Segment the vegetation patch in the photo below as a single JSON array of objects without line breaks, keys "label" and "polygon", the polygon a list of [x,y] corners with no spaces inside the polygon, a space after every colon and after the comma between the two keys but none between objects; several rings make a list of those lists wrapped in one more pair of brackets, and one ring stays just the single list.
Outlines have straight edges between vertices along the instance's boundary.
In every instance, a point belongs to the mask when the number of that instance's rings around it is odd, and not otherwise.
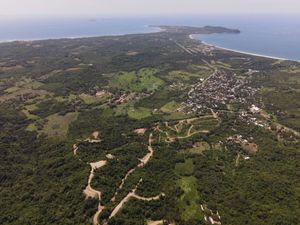
[{"label": "vegetation patch", "polygon": [[70,113],[65,114],[67,115],[62,116],[58,114],[56,114],[46,117],[47,121],[43,128],[42,132],[47,134],[48,137],[66,137],[68,130],[70,124],[77,119],[79,113],[77,112],[74,112]]},{"label": "vegetation patch", "polygon": [[92,104],[96,104],[102,102],[103,100],[102,96],[101,98],[98,98],[98,97],[86,94],[82,93],[84,94],[80,94],[79,97],[80,99],[84,101],[84,103],[88,105]]},{"label": "vegetation patch", "polygon": [[32,105],[27,105],[26,104],[25,109],[22,110],[22,111],[26,116],[28,119],[36,120],[40,118],[39,116],[32,114],[31,115],[31,111],[38,109],[39,108],[35,105],[37,104],[30,104]]},{"label": "vegetation patch", "polygon": [[152,91],[156,90],[165,83],[164,82],[164,81],[154,75],[159,71],[157,69],[145,68],[138,71],[127,72],[123,72],[117,75],[111,80],[110,85],[115,88],[123,90],[139,92],[146,91]]},{"label": "vegetation patch", "polygon": [[200,203],[199,205],[200,198],[197,191],[197,180],[195,177],[191,176],[184,176],[179,179],[177,183],[179,187],[183,190],[183,194],[180,197],[178,201],[178,206],[180,211],[181,217],[184,221],[195,220],[202,220],[203,217],[203,213],[201,212]]},{"label": "vegetation patch", "polygon": [[172,71],[168,74],[167,79],[170,81],[186,81],[193,80],[201,78],[203,78],[207,77],[207,72],[205,71],[200,71],[193,73],[192,73],[185,71],[179,71],[175,70],[177,71]]},{"label": "vegetation patch", "polygon": [[21,89],[20,88],[15,86],[14,86],[12,87],[11,87],[5,90],[6,93],[12,93],[17,91]]},{"label": "vegetation patch", "polygon": [[128,115],[130,118],[140,120],[151,116],[152,114],[151,115],[151,110],[147,108],[141,107],[136,108],[132,107],[131,106],[128,110]]},{"label": "vegetation patch", "polygon": [[174,112],[179,108],[180,104],[176,103],[178,102],[172,101],[168,103],[162,107],[161,106],[161,111],[165,113],[170,113]]},{"label": "vegetation patch", "polygon": [[36,131],[38,130],[37,126],[33,123],[29,124],[26,128],[26,130],[31,132]]},{"label": "vegetation patch", "polygon": [[201,154],[204,152],[202,151],[210,150],[210,145],[206,142],[196,142],[193,146],[193,147],[187,150],[189,153],[194,154]]},{"label": "vegetation patch", "polygon": [[175,167],[175,171],[180,175],[184,176],[188,176],[192,175],[192,174],[194,171],[194,167],[193,160],[191,159],[185,159],[184,163],[177,163]]}]

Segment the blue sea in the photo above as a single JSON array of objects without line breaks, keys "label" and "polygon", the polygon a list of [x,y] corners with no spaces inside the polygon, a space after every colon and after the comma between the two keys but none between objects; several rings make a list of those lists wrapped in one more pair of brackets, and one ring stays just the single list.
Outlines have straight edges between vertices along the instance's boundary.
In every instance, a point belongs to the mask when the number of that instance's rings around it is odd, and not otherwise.
[{"label": "blue sea", "polygon": [[194,35],[193,37],[213,45],[229,49],[274,57],[291,59],[300,61],[300,15],[198,15],[190,16],[142,18],[104,18],[100,17],[54,18],[0,18],[0,42],[19,40],[27,40],[50,39],[65,38],[86,37],[127,34],[154,32],[159,29],[151,28],[147,25],[178,25],[199,26],[212,25],[240,29],[241,34],[226,34]]}]

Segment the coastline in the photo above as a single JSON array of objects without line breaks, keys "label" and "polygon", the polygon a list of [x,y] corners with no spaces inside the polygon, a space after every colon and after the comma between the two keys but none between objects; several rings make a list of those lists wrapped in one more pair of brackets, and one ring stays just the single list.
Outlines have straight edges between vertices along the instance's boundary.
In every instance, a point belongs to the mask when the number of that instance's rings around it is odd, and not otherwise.
[{"label": "coastline", "polygon": [[199,41],[204,44],[208,46],[215,47],[216,49],[229,51],[242,54],[253,56],[266,58],[270,59],[286,61],[291,61],[300,62],[300,60],[291,59],[279,57],[266,55],[255,53],[248,52],[234,49],[228,48],[223,47],[210,44],[199,39],[193,37],[193,34],[189,35],[189,37],[190,39]]},{"label": "coastline", "polygon": [[129,35],[146,34],[157,33],[165,31],[165,30],[158,27],[153,26],[149,25],[145,25],[143,26],[148,28],[148,31],[137,32],[129,33],[120,33],[93,35],[87,35],[69,36],[53,37],[33,38],[26,38],[14,39],[10,39],[4,40],[6,39],[1,40],[0,38],[0,44],[4,44],[16,42],[35,42],[40,41],[57,40],[70,39],[68,40],[87,38],[91,38],[110,37],[115,37]]}]

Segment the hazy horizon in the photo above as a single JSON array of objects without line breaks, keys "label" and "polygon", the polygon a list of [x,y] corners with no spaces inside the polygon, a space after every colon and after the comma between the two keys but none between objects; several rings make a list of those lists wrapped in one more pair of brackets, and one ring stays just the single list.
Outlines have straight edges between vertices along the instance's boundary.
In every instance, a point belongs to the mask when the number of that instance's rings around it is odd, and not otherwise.
[{"label": "hazy horizon", "polygon": [[0,14],[2,18],[23,17],[75,17],[73,16],[110,17],[159,16],[181,15],[218,14],[291,14],[300,15],[300,2],[296,0],[278,0],[275,2],[272,0],[246,0],[242,1],[238,0],[212,0],[208,1],[198,0],[187,0],[183,1],[175,0],[166,0],[162,1],[158,0],[112,0],[108,1],[104,0],[46,0],[42,1],[38,0],[29,0],[21,2],[18,0],[0,0]]}]

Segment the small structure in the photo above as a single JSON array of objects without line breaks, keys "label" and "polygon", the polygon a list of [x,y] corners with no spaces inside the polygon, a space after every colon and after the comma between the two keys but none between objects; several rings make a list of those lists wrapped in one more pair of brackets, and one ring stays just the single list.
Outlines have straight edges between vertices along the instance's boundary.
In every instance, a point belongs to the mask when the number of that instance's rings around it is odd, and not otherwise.
[{"label": "small structure", "polygon": [[144,135],[147,129],[145,128],[138,128],[140,129],[135,129],[134,132],[139,135]]},{"label": "small structure", "polygon": [[96,97],[99,97],[100,98],[106,95],[107,92],[104,90],[100,90],[102,91],[97,91],[96,93]]},{"label": "small structure", "polygon": [[256,106],[253,104],[252,105],[250,109],[251,113],[255,114],[260,113],[261,109]]}]

